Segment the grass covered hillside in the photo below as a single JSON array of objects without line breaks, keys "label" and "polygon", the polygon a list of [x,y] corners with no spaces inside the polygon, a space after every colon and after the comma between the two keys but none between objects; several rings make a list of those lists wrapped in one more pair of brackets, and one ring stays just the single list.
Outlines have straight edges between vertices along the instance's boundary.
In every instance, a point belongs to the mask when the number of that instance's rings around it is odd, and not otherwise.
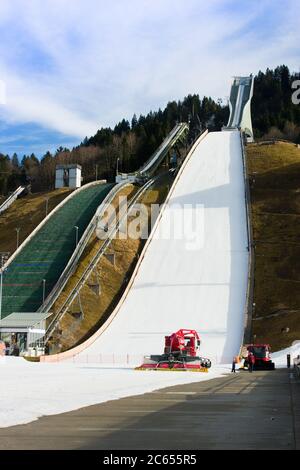
[{"label": "grass covered hillside", "polygon": [[9,252],[11,256],[16,249],[17,243],[17,235],[16,228],[20,228],[19,235],[19,245],[24,241],[46,216],[46,208],[48,213],[48,214],[71,193],[68,188],[64,188],[53,191],[33,194],[29,194],[23,197],[18,198],[9,208],[0,215],[0,252]]},{"label": "grass covered hillside", "polygon": [[255,272],[253,328],[252,333],[256,342],[266,341],[270,343],[275,351],[286,347],[296,340],[300,340],[300,149],[294,144],[282,142],[272,144],[253,144],[247,146],[248,166],[251,190],[252,210],[255,252]]}]

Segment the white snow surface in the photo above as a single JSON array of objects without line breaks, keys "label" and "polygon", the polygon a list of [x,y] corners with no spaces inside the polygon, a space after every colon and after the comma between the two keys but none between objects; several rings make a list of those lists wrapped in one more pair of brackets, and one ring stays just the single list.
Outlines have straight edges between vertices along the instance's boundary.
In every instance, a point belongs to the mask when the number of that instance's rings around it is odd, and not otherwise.
[{"label": "white snow surface", "polygon": [[[110,325],[81,355],[95,357],[117,355],[135,357],[145,354],[159,354],[163,351],[164,337],[181,328],[195,329],[199,332],[201,339],[201,355],[211,358],[214,363],[231,363],[233,355],[239,354],[243,333],[248,267],[247,234],[243,168],[239,131],[210,132],[198,145],[188,162],[173,192],[142,262],[134,282],[121,308]],[[198,245],[192,232],[189,228],[189,222],[192,218],[200,224],[197,229]],[[181,238],[176,235],[176,225],[181,219],[186,233]],[[165,239],[160,235],[168,233],[170,216],[176,221],[171,227],[171,235],[169,239]],[[183,204],[189,204],[189,210],[185,212]]]},{"label": "white snow surface", "polygon": [[87,406],[134,395],[138,395],[171,386],[207,380],[218,377],[225,373],[231,372],[229,366],[216,366],[207,373],[138,371],[124,367],[114,367],[106,368],[98,364],[48,363],[30,363],[21,358],[7,357],[0,359],[0,374],[1,378],[0,399],[0,427],[5,427],[28,423],[46,415],[53,415],[70,411]]},{"label": "white snow surface", "polygon": [[[184,372],[172,372],[136,371],[131,368],[123,366],[115,367],[103,366],[98,363],[92,364],[81,364],[68,362],[56,363],[30,363],[21,358],[9,357],[0,357],[0,375],[1,379],[0,398],[0,428],[29,423],[43,416],[52,415],[75,410],[84,407],[130,396],[139,395],[172,386],[209,380],[230,374],[231,364],[213,366],[208,373]],[[286,355],[291,354],[292,361],[300,352],[300,341],[298,343],[284,350],[273,353],[272,358],[276,367],[286,367]]]}]

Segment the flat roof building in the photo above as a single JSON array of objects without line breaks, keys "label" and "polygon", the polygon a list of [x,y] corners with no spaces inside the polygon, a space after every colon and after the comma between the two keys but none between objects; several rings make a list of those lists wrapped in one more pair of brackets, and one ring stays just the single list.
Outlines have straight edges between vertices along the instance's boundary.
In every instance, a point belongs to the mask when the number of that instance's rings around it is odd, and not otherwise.
[{"label": "flat roof building", "polygon": [[66,187],[73,188],[77,188],[81,187],[82,178],[81,177],[81,173],[82,169],[81,165],[77,164],[62,164],[56,166],[55,189],[65,188]]}]

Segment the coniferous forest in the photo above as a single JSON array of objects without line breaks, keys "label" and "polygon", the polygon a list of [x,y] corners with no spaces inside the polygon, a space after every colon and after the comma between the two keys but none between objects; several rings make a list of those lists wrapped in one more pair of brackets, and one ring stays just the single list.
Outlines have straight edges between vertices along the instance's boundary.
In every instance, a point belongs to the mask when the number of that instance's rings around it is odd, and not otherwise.
[{"label": "coniferous forest", "polygon": [[[173,101],[168,103],[164,110],[151,111],[145,116],[133,116],[131,121],[124,119],[113,128],[101,128],[94,136],[86,137],[80,145],[72,149],[59,147],[53,155],[49,151],[39,160],[34,154],[21,156],[15,154],[11,156],[0,154],[0,194],[5,195],[21,184],[25,185],[30,183],[33,192],[46,191],[54,189],[54,176],[56,163],[78,163],[82,165],[84,182],[93,181],[97,170],[98,179],[103,178],[112,180],[116,172],[117,160],[120,171],[128,172],[138,169],[150,156],[177,122],[181,121],[190,122],[190,132],[189,139],[193,140],[203,129],[218,130],[227,123],[230,108],[219,99],[217,103],[213,99],[205,97],[201,98],[197,95],[189,95],[181,101]],[[260,72],[255,76],[254,93],[252,104],[252,119],[256,139],[262,140],[277,139],[284,139],[300,143],[300,105],[293,104],[291,97],[293,92],[292,85],[293,81],[299,79],[299,74],[291,73],[287,66],[282,65],[272,70],[268,69],[264,72]]]}]

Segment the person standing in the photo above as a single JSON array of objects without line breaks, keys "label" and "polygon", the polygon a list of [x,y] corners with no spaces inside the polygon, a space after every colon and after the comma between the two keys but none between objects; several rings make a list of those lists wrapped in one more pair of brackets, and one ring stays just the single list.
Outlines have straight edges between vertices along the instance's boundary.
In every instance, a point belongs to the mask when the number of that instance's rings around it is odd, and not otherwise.
[{"label": "person standing", "polygon": [[236,373],[236,357],[233,357],[232,365],[232,369],[231,371],[232,373]]},{"label": "person standing", "polygon": [[251,352],[249,352],[248,359],[248,368],[249,372],[253,372],[254,368],[255,360],[254,354]]},{"label": "person standing", "polygon": [[0,356],[4,356],[5,354],[6,349],[5,342],[1,340],[0,341]]}]

